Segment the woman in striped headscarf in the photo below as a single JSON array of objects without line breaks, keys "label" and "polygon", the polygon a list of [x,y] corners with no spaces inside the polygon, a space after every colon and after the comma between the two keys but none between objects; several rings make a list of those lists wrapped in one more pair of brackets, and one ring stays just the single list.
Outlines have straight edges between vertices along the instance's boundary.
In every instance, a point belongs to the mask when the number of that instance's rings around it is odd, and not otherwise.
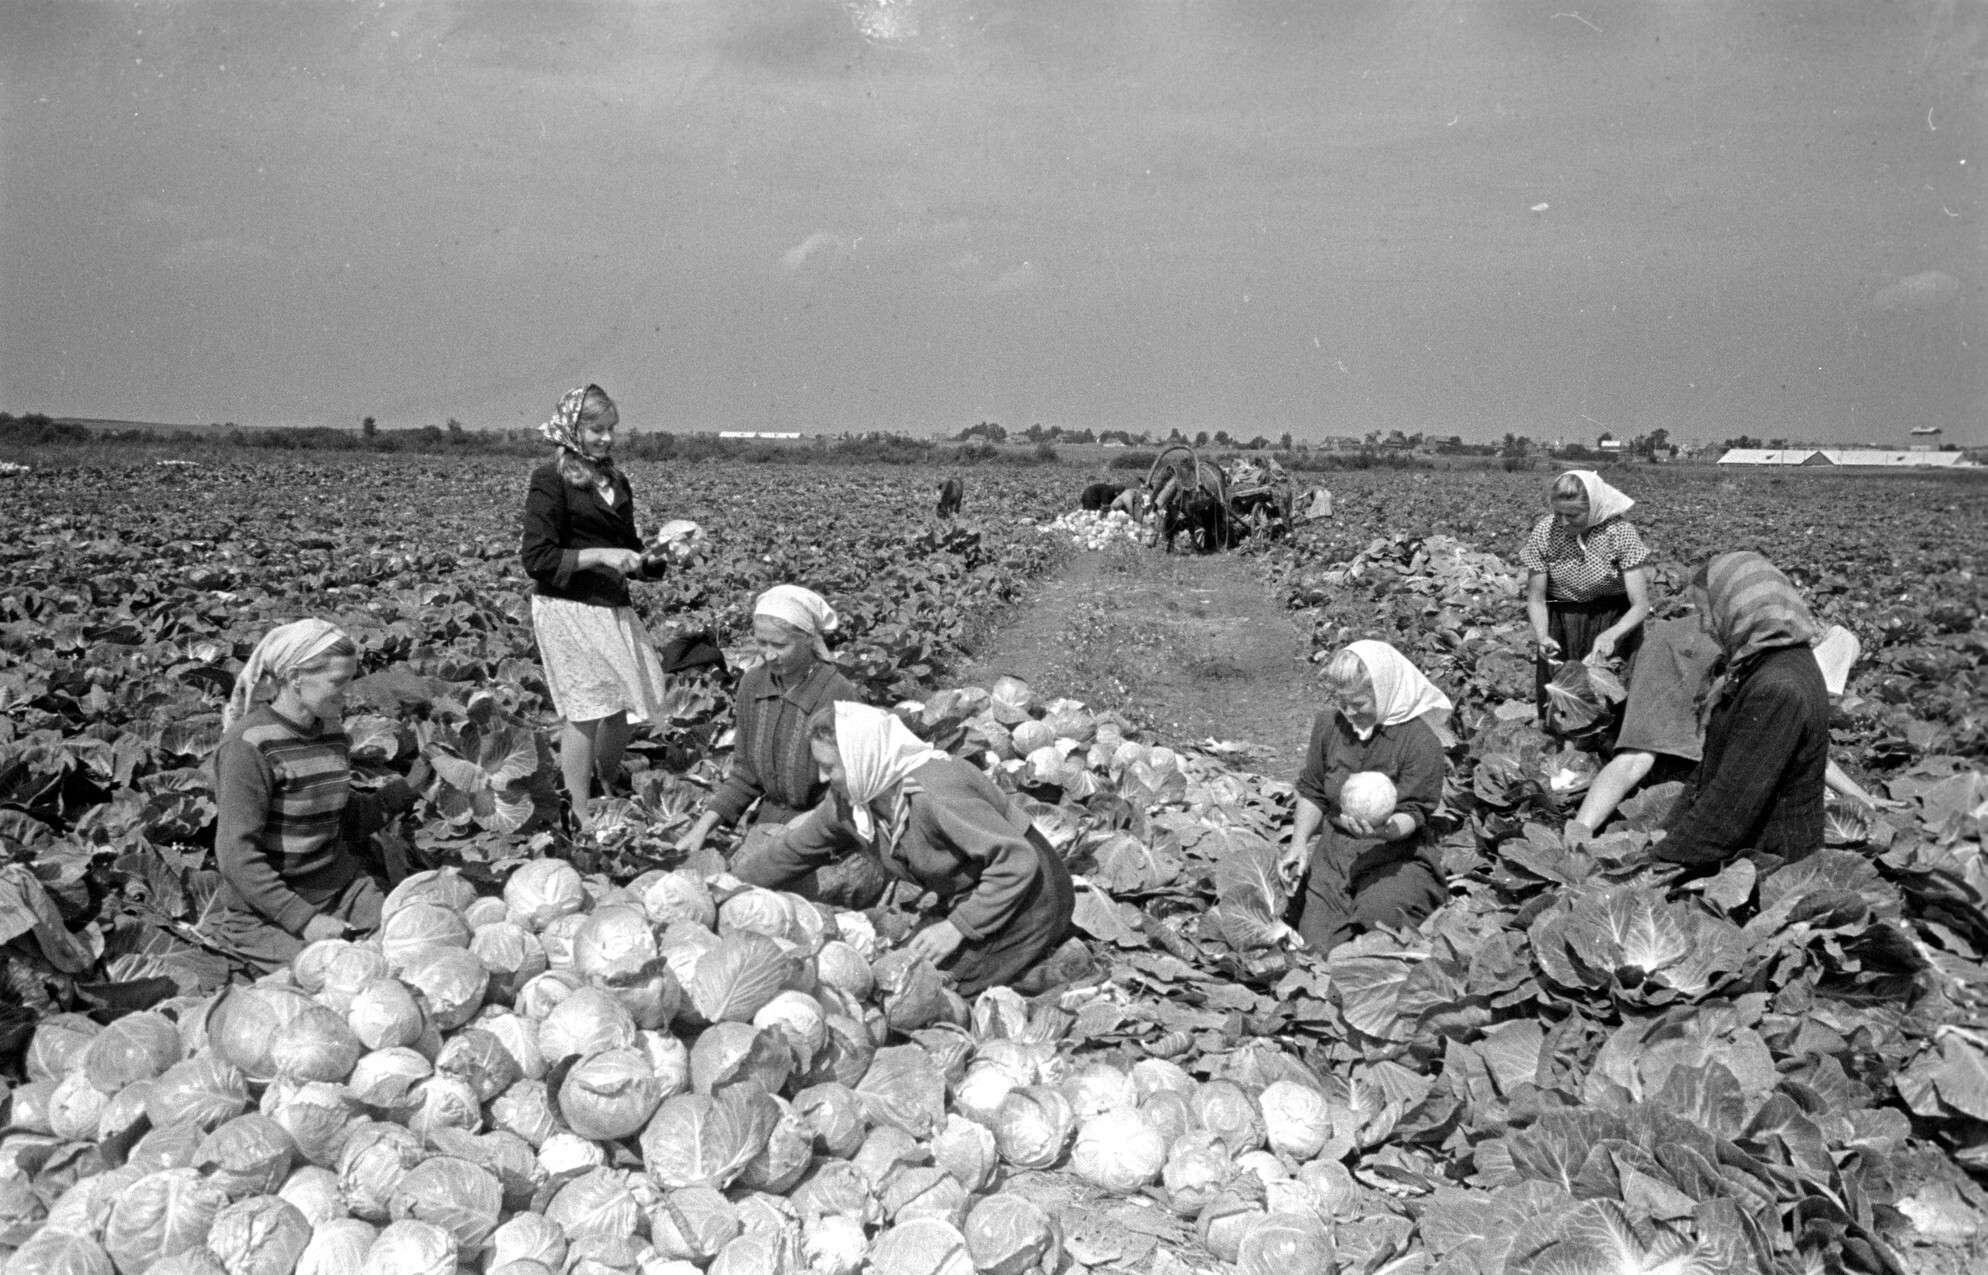
[{"label": "woman in striped headscarf", "polygon": [[1700,765],[1671,818],[1668,836],[1654,848],[1658,858],[1680,863],[1716,867],[1750,849],[1791,860],[1813,853],[1823,842],[1825,775],[1828,763],[1828,690],[1812,645],[1823,631],[1788,578],[1759,553],[1739,552],[1716,556],[1696,571],[1690,585],[1704,594],[1704,625],[1720,647],[1723,672],[1708,689],[1706,731]]}]

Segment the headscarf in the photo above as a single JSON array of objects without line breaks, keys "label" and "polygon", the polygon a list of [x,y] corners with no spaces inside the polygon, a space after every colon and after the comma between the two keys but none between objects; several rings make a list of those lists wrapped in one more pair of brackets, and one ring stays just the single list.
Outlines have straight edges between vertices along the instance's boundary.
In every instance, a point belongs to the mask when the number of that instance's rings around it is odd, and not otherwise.
[{"label": "headscarf", "polygon": [[1789,646],[1814,644],[1823,634],[1802,597],[1785,575],[1761,554],[1748,551],[1718,555],[1706,567],[1706,585],[1712,633],[1724,652],[1728,668],[1734,668],[1761,652]]},{"label": "headscarf", "polygon": [[265,679],[279,679],[292,671],[305,666],[341,643],[350,643],[350,637],[336,626],[321,619],[307,618],[271,629],[257,644],[236,680],[223,713],[223,731],[227,730],[249,711],[255,701],[256,692]]},{"label": "headscarf", "polygon": [[1609,519],[1625,514],[1635,504],[1634,500],[1590,470],[1569,470],[1556,477],[1549,486],[1548,503],[1551,509],[1554,488],[1559,487],[1561,479],[1571,476],[1581,484],[1587,501],[1587,515],[1575,532],[1575,541],[1585,560],[1598,561],[1588,539],[1589,533]]},{"label": "headscarf", "polygon": [[1569,470],[1558,476],[1549,487],[1549,509],[1551,505],[1553,487],[1560,486],[1560,479],[1571,476],[1580,482],[1587,500],[1588,514],[1578,530],[1585,533],[1611,518],[1624,514],[1635,504],[1634,500],[1602,479],[1596,472],[1589,470]]},{"label": "headscarf", "polygon": [[588,393],[593,387],[589,385],[569,390],[561,399],[552,418],[539,426],[539,432],[549,442],[585,460],[594,461],[587,453],[579,436],[578,422]]},{"label": "headscarf", "polygon": [[1815,641],[1813,649],[1829,695],[1841,696],[1845,691],[1849,674],[1861,652],[1861,644],[1852,632],[1840,625],[1832,625]]},{"label": "headscarf", "polygon": [[1431,713],[1446,715],[1453,709],[1452,701],[1431,682],[1404,656],[1389,644],[1374,639],[1352,642],[1347,649],[1359,659],[1373,690],[1377,722],[1363,733],[1356,731],[1363,740],[1369,738],[1379,726],[1395,726]]},{"label": "headscarf", "polygon": [[834,707],[837,751],[844,769],[855,830],[867,842],[876,835],[871,803],[896,791],[911,773],[929,761],[946,758],[947,754],[930,746],[888,711],[848,701],[836,701]]},{"label": "headscarf", "polygon": [[787,624],[811,637],[815,656],[826,663],[832,660],[824,635],[836,631],[840,618],[822,595],[800,586],[783,584],[774,586],[760,595],[754,605],[753,616],[766,616]]}]

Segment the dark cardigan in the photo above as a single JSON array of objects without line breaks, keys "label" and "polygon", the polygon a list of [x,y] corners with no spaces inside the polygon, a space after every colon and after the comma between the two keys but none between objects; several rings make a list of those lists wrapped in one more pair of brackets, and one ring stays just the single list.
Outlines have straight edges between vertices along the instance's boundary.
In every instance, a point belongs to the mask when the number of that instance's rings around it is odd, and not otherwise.
[{"label": "dark cardigan", "polygon": [[632,492],[626,477],[614,468],[607,471],[617,498],[611,507],[593,487],[576,488],[562,477],[555,462],[547,462],[533,471],[522,524],[521,560],[539,595],[608,607],[626,607],[631,601],[626,579],[619,572],[578,566],[579,551],[590,548],[618,548],[642,551],[643,545],[636,527]]}]

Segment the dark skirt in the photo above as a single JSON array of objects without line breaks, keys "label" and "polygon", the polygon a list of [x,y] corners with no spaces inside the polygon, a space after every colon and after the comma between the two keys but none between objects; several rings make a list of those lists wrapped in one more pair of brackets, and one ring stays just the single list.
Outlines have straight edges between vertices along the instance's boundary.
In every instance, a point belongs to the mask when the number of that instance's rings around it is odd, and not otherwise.
[{"label": "dark skirt", "polygon": [[[194,928],[214,948],[224,952],[244,965],[266,975],[287,966],[308,944],[250,908],[217,905]],[[379,881],[363,871],[333,897],[324,902],[320,910],[364,933],[378,928],[385,895]]]},{"label": "dark skirt", "polygon": [[[1548,635],[1560,645],[1560,662],[1582,660],[1591,652],[1596,637],[1619,621],[1630,607],[1627,594],[1616,594],[1582,602],[1548,598]],[[1542,653],[1535,660],[1535,686],[1536,706],[1542,722],[1547,720],[1548,701],[1546,687],[1553,674],[1553,663]],[[1640,629],[1619,642],[1614,655],[1626,665],[1633,660],[1640,637]]]},{"label": "dark skirt", "polygon": [[1322,956],[1358,933],[1378,925],[1405,927],[1419,922],[1443,903],[1446,892],[1433,866],[1425,859],[1419,838],[1396,842],[1352,838],[1326,823],[1315,841],[1306,872],[1292,903],[1292,925],[1304,939],[1308,949]]},{"label": "dark skirt", "polygon": [[992,986],[1011,986],[1032,995],[1039,990],[1026,977],[1049,959],[1073,932],[1074,889],[1066,864],[1040,833],[1031,826],[1027,837],[1036,848],[1041,869],[1030,893],[1014,917],[997,932],[963,943],[945,967],[961,996],[969,999]]}]

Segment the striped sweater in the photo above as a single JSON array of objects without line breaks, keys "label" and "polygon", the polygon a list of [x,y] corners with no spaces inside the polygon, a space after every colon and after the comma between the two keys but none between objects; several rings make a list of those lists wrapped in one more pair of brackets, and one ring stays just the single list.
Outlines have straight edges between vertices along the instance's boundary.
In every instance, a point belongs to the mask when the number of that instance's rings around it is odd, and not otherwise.
[{"label": "striped sweater", "polygon": [[308,731],[264,704],[251,711],[225,735],[215,755],[217,818],[216,858],[225,883],[222,905],[257,913],[295,935],[365,869],[352,847],[414,801],[414,793],[397,779],[372,795],[352,790],[348,737],[340,730]]},{"label": "striped sweater", "polygon": [[[796,687],[776,687],[766,664],[755,666],[742,677],[735,698],[736,735],[731,768],[707,805],[726,824],[735,823],[753,801],[763,796],[773,816],[785,820],[818,804],[826,790],[806,738],[806,720],[816,709],[836,701],[862,702],[861,692],[832,664],[818,661]],[[770,814],[763,806],[761,819]]]}]

